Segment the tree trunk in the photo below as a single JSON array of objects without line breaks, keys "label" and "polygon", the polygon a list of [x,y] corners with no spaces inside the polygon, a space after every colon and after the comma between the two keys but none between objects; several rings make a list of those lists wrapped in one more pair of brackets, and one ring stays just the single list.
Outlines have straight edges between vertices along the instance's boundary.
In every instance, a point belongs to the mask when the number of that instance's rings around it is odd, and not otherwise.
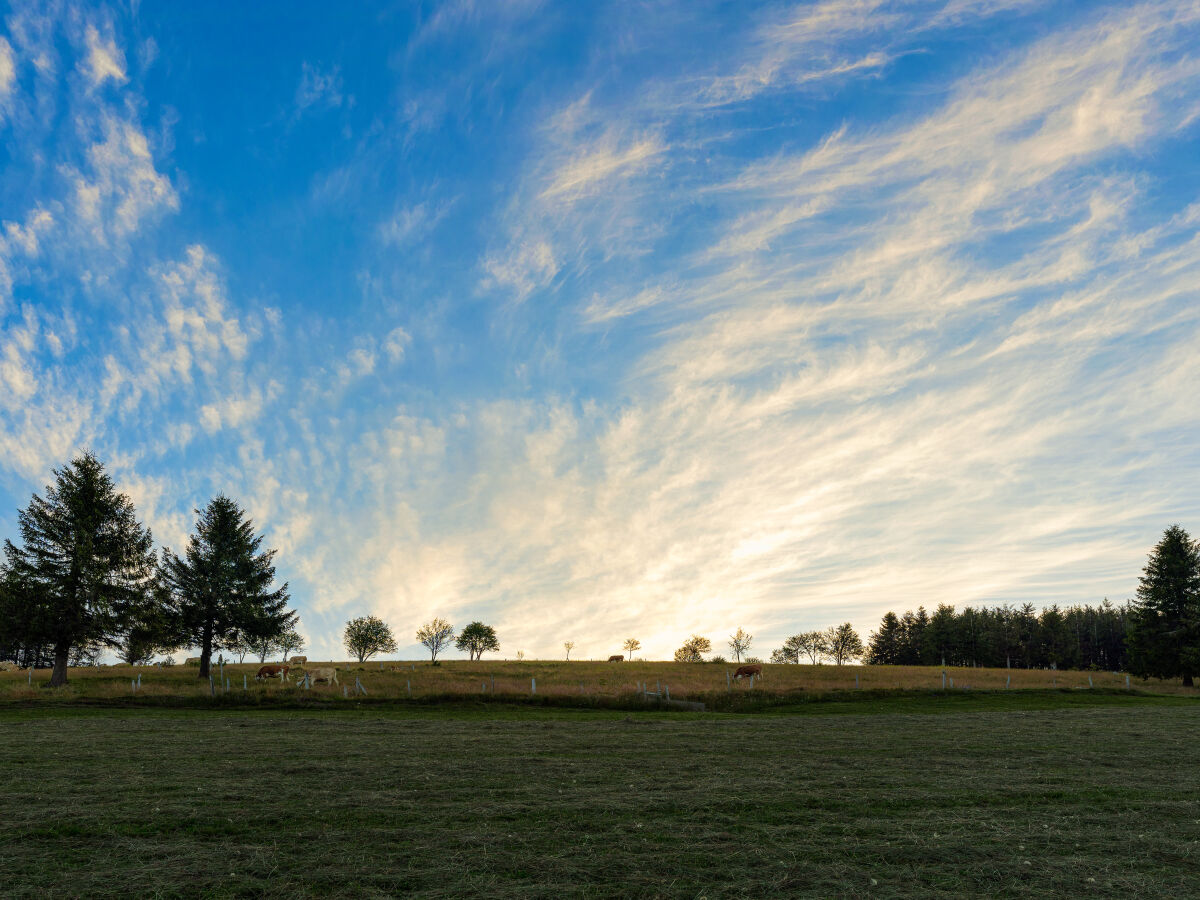
[{"label": "tree trunk", "polygon": [[58,644],[55,648],[53,671],[48,686],[53,687],[60,687],[67,685],[67,671],[70,647],[68,644]]},{"label": "tree trunk", "polygon": [[209,678],[212,652],[212,642],[210,633],[206,630],[202,644],[198,680],[204,680]]}]

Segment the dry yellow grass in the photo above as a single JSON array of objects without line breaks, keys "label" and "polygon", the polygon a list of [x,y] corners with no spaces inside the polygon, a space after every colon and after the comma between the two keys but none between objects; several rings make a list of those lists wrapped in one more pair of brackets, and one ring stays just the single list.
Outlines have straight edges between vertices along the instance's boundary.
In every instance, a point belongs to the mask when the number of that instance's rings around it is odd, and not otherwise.
[{"label": "dry yellow grass", "polygon": [[[357,677],[371,698],[394,698],[489,694],[529,695],[535,678],[538,695],[585,695],[615,697],[632,695],[640,682],[652,689],[667,688],[677,700],[715,692],[763,690],[773,693],[823,693],[858,690],[942,690],[944,671],[946,689],[962,690],[1085,689],[1125,689],[1126,675],[1103,672],[937,667],[764,665],[763,677],[752,688],[748,682],[728,681],[736,666],[710,663],[561,661],[478,661],[450,660],[433,667],[428,661],[309,662],[309,667],[336,665],[342,686],[314,685],[311,691],[341,697],[344,685],[353,696]],[[196,667],[149,667],[107,666],[69,670],[70,686],[53,696],[101,699],[134,695],[131,682],[141,676],[140,697],[209,695],[210,683],[198,681]],[[37,670],[30,685],[27,671],[0,672],[0,700],[27,700],[48,696],[41,687],[49,678],[49,670]],[[226,665],[223,672],[232,692],[284,692],[298,691],[296,682],[254,682],[258,664]],[[1192,695],[1196,689],[1183,688],[1178,681],[1132,679],[1128,683],[1135,690]]]}]

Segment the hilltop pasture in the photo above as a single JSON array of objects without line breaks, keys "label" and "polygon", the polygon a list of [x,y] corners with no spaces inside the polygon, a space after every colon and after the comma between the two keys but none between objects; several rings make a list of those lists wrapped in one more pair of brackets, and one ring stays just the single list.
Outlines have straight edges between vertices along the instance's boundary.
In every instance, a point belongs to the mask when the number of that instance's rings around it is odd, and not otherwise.
[{"label": "hilltop pasture", "polygon": [[[743,700],[790,700],[853,691],[943,691],[943,671],[947,691],[1127,690],[1195,695],[1195,689],[1183,688],[1178,680],[1144,680],[1110,672],[938,667],[763,665],[763,677],[754,684],[728,680],[735,664],[651,662],[448,660],[434,666],[428,661],[370,661],[366,663],[310,660],[307,667],[334,666],[352,698],[357,678],[370,700],[510,699],[531,697],[536,680],[536,696],[546,699],[620,704],[635,701],[640,683],[653,692],[669,690],[672,699],[698,700],[718,709]],[[27,671],[0,672],[0,701],[68,701],[72,699],[196,699],[211,696],[209,681],[198,681],[196,667],[117,666],[70,668],[70,683],[64,690],[49,692],[38,687],[48,679],[48,670],[35,670],[31,685]],[[223,692],[218,670],[212,687],[229,703],[241,698],[255,702],[293,698],[333,701],[344,699],[342,686],[316,685],[304,692],[294,681],[255,683],[258,663],[224,666],[229,693]],[[135,695],[131,683],[141,675],[141,684]]]}]

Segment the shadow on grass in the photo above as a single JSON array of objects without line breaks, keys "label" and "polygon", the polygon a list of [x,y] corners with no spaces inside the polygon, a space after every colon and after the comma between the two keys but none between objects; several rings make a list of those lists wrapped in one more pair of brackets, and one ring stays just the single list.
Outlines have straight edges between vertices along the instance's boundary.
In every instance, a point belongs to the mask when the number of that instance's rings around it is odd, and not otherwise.
[{"label": "shadow on grass", "polygon": [[731,714],[804,715],[873,714],[930,714],[958,712],[1040,710],[1104,706],[1186,706],[1198,703],[1200,698],[1127,690],[1061,688],[1056,690],[869,690],[822,692],[721,691],[690,695],[687,700],[704,704],[703,712],[681,709],[664,701],[644,700],[640,695],[496,694],[465,695],[461,693],[430,694],[412,698],[358,696],[346,699],[335,694],[298,691],[286,693],[231,692],[214,695],[154,695],[106,698],[67,696],[10,699],[0,703],[0,713],[42,710],[103,710],[107,709],[325,711],[443,711],[469,713],[518,713],[523,710],[554,709],[668,713],[680,715]]}]

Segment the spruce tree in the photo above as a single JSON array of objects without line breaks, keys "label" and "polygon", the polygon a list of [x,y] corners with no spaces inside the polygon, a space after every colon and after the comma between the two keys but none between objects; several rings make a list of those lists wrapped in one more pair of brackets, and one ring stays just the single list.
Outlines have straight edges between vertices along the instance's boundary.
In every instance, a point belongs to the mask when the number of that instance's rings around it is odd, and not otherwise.
[{"label": "spruce tree", "polygon": [[191,537],[184,557],[177,556],[168,549],[163,552],[162,578],[170,593],[174,637],[179,644],[200,647],[199,679],[208,679],[213,650],[229,646],[240,640],[258,641],[275,639],[294,625],[297,615],[288,609],[288,584],[273,588],[275,550],[260,551],[263,538],[255,534],[252,523],[234,500],[219,494],[197,516],[196,532]]},{"label": "spruce tree", "polygon": [[876,665],[895,665],[900,664],[903,651],[902,642],[902,627],[899,619],[894,612],[889,611],[884,615],[879,631],[874,633],[870,637],[866,663]]},{"label": "spruce tree", "polygon": [[21,547],[5,542],[5,568],[12,583],[21,586],[15,597],[27,629],[22,641],[26,646],[44,644],[53,646],[53,669],[49,685],[55,687],[67,684],[67,667],[74,652],[117,643],[129,611],[143,603],[153,583],[155,563],[151,533],[139,523],[130,498],[118,492],[100,460],[87,451],[54,473],[55,479],[42,496],[34,494],[28,507],[18,513]]},{"label": "spruce tree", "polygon": [[1193,685],[1193,676],[1200,671],[1200,549],[1181,526],[1172,525],[1150,554],[1137,590],[1137,600],[1131,611],[1129,642],[1130,669],[1136,674],[1157,677],[1182,677],[1184,686]]}]

